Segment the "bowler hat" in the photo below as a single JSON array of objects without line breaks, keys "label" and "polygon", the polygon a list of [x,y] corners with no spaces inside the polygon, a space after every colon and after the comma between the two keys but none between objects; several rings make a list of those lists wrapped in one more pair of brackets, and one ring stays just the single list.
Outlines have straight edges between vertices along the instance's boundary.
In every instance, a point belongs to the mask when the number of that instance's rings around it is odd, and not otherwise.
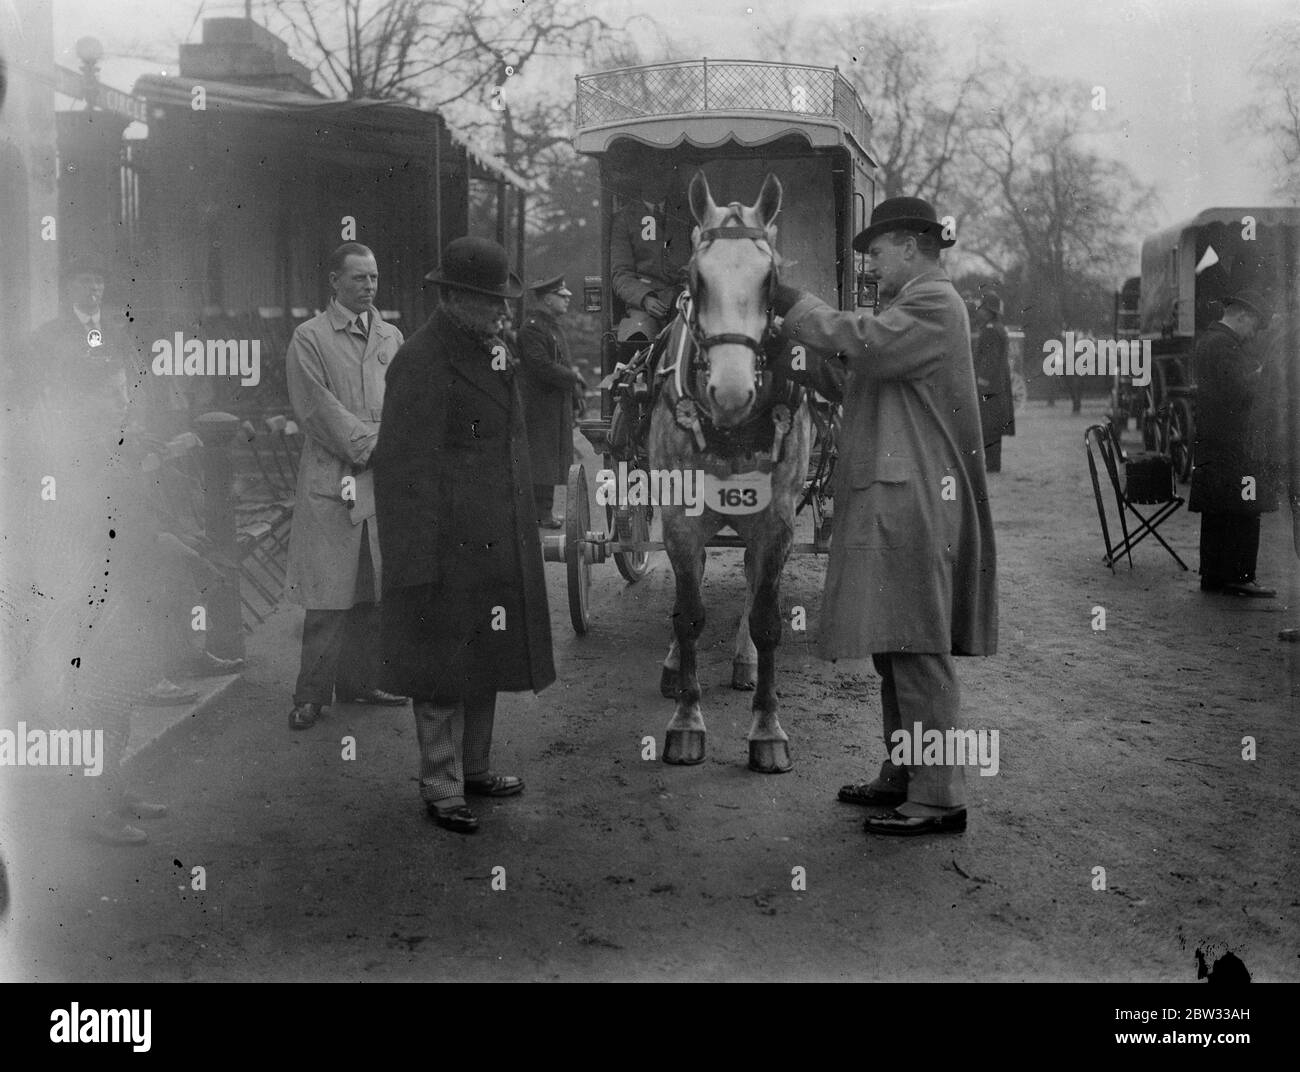
[{"label": "bowler hat", "polygon": [[942,238],[942,229],[933,206],[924,199],[911,197],[896,197],[884,200],[874,208],[870,225],[855,237],[852,244],[854,251],[865,252],[871,241],[881,234],[897,230],[904,230],[934,234],[941,248],[948,248],[954,244],[954,240]]},{"label": "bowler hat", "polygon": [[425,276],[427,282],[502,298],[519,298],[523,291],[522,282],[509,268],[508,255],[504,247],[493,240],[472,236],[455,239],[444,250],[442,262],[436,269]]},{"label": "bowler hat", "polygon": [[1224,299],[1225,310],[1234,305],[1241,305],[1263,320],[1268,320],[1270,316],[1270,310],[1261,293],[1253,288],[1246,288]]},{"label": "bowler hat", "polygon": [[539,298],[553,291],[564,296],[571,296],[572,292],[566,287],[564,274],[554,276],[536,281],[529,285],[528,289],[533,292],[535,296]]}]

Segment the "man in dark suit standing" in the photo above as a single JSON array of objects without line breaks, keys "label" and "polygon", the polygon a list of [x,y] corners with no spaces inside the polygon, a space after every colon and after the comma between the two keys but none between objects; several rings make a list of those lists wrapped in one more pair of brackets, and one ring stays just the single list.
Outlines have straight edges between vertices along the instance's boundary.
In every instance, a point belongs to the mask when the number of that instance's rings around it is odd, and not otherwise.
[{"label": "man in dark suit standing", "polygon": [[552,514],[555,485],[565,483],[573,455],[572,425],[574,404],[586,389],[585,381],[571,364],[566,337],[559,321],[568,308],[571,295],[562,275],[536,282],[530,288],[535,298],[535,306],[518,334],[518,349],[521,366],[521,386],[532,470],[534,502],[538,524],[546,529],[558,529],[562,524]]},{"label": "man in dark suit standing", "polygon": [[524,789],[521,778],[493,773],[489,760],[498,691],[540,691],[555,680],[545,579],[534,508],[523,408],[514,364],[500,335],[507,302],[523,290],[509,269],[506,251],[495,242],[470,236],[450,243],[439,268],[425,278],[441,287],[441,303],[429,320],[400,348],[389,370],[379,440],[372,457],[379,534],[385,566],[382,607],[382,645],[390,686],[412,696],[420,754],[419,790],[429,814],[443,828],[466,834],[477,829],[478,819],[466,805],[465,796],[511,797]]},{"label": "man in dark suit standing", "polygon": [[1275,597],[1276,591],[1257,584],[1256,576],[1261,513],[1276,508],[1271,482],[1265,479],[1265,459],[1251,458],[1250,420],[1261,375],[1260,362],[1245,345],[1268,323],[1269,315],[1261,295],[1251,290],[1227,298],[1223,318],[1207,327],[1198,338],[1193,352],[1197,385],[1195,462],[1188,509],[1202,514],[1200,542],[1202,590],[1262,598]]},{"label": "man in dark suit standing", "polygon": [[1001,320],[1002,300],[997,294],[985,293],[974,313],[973,326],[978,329],[974,350],[974,365],[979,399],[986,472],[999,472],[1001,468],[1002,436],[1015,434],[1014,402],[1008,354],[1009,344],[1008,333]]}]

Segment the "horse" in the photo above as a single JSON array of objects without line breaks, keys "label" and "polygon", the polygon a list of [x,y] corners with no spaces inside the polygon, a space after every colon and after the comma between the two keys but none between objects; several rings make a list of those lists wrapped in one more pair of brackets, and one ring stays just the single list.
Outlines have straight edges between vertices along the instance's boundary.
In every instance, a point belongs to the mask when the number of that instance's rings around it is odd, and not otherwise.
[{"label": "horse", "polygon": [[663,541],[675,574],[674,639],[663,665],[660,690],[677,704],[667,728],[662,758],[668,764],[698,765],[705,757],[706,727],[701,713],[696,644],[706,619],[700,591],[708,541],[729,523],[744,541],[747,594],[737,636],[732,687],[754,690],[752,723],[748,735],[749,768],[767,774],[791,770],[788,737],[778,722],[775,686],[775,653],[781,637],[779,581],[793,541],[795,504],[808,470],[812,421],[803,391],[768,372],[765,347],[774,340],[772,302],[778,271],[774,220],[780,209],[783,189],[777,177],[768,173],[754,205],[716,205],[703,172],[695,173],[688,197],[695,224],[688,285],[673,326],[679,345],[670,345],[663,383],[650,420],[649,453],[652,469],[674,474],[696,473],[704,487],[703,508],[660,502]]}]

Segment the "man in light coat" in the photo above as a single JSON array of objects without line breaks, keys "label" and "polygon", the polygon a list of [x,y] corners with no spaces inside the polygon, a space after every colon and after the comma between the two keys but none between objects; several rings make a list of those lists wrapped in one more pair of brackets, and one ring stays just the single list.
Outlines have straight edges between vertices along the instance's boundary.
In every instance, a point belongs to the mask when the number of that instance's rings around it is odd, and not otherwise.
[{"label": "man in light coat", "polygon": [[381,560],[375,521],[370,455],[378,439],[387,367],[404,339],[399,329],[383,321],[373,303],[379,276],[372,251],[351,241],[337,248],[329,259],[329,279],[334,295],[326,310],[296,328],[286,355],[288,392],[305,440],[299,471],[289,549],[288,576],[290,597],[306,608],[300,668],[288,723],[292,729],[309,729],[335,697],[341,702],[397,705],[406,701],[377,688],[379,619],[377,603],[381,589]]},{"label": "man in light coat", "polygon": [[[783,335],[807,351],[809,377],[816,387],[831,371],[831,361],[817,362],[817,353],[842,355],[847,369],[835,488],[836,514],[821,616],[819,654],[827,659],[871,657],[880,676],[885,742],[889,756],[874,782],[843,787],[840,800],[891,807],[890,813],[865,820],[868,833],[903,835],[961,831],[966,827],[965,771],[949,745],[961,723],[954,655],[988,655],[996,653],[996,581],[993,527],[987,496],[980,420],[966,308],[939,262],[939,250],[947,245],[931,205],[919,198],[892,198],[875,208],[871,225],[854,239],[854,249],[867,254],[881,285],[881,313],[835,311],[816,297],[780,287],[775,310],[784,314]],[[945,743],[943,750],[924,749],[936,729]]]}]

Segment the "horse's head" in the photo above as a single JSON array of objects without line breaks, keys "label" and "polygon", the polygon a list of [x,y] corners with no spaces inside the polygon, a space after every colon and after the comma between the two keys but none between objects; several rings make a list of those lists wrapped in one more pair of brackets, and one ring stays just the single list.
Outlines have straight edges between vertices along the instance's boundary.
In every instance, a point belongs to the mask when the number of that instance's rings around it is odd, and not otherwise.
[{"label": "horse's head", "polygon": [[689,189],[690,207],[698,225],[693,234],[693,255],[690,268],[692,308],[691,330],[697,345],[702,377],[706,376],[699,401],[706,405],[714,425],[725,428],[741,424],[751,413],[762,389],[764,337],[771,327],[771,297],[777,282],[774,220],[780,209],[783,188],[774,175],[767,174],[756,204],[747,207],[736,202],[720,207],[715,203],[703,172],[696,172]]}]

